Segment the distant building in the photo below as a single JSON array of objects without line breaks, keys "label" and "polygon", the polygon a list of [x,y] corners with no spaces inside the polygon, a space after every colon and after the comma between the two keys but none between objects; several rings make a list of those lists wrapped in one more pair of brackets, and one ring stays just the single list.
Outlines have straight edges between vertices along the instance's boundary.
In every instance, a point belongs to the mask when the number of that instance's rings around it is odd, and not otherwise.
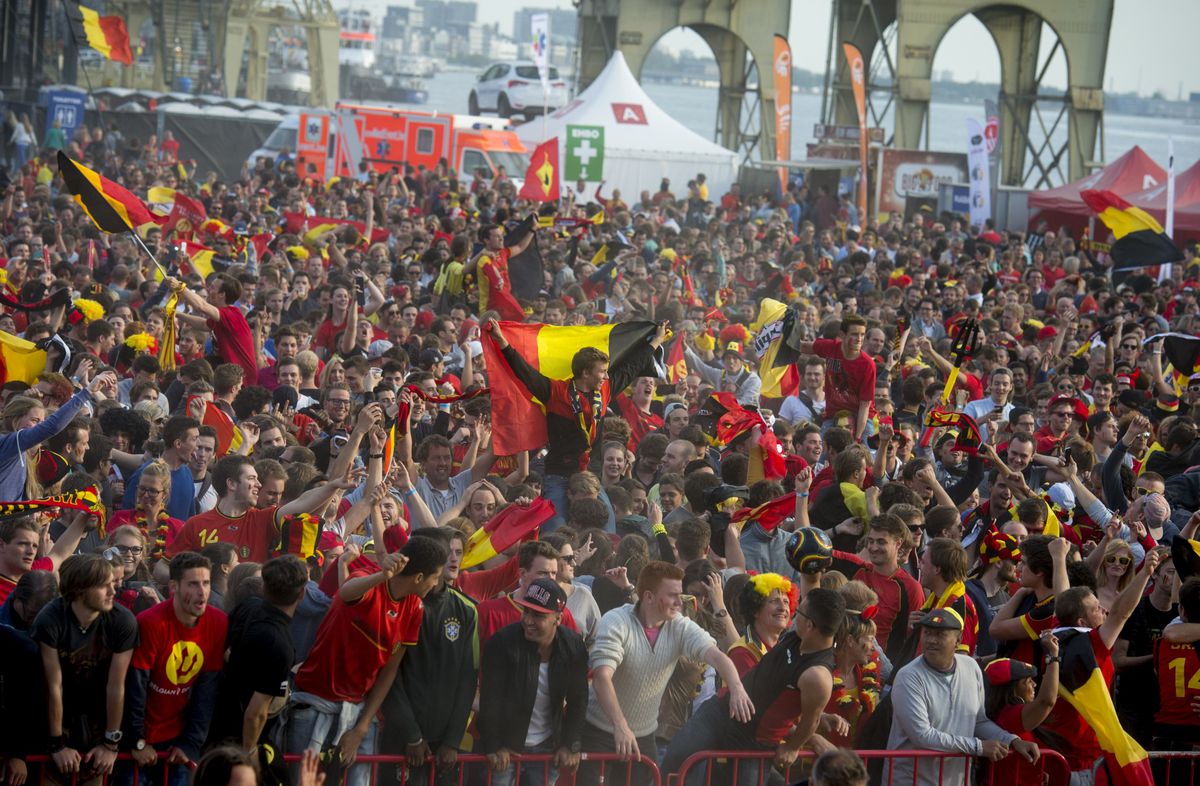
[{"label": "distant building", "polygon": [[461,0],[416,0],[416,5],[423,13],[425,27],[434,30],[445,30],[453,37],[458,37],[465,41],[468,37],[470,25],[477,21],[477,3]]},{"label": "distant building", "polygon": [[547,13],[550,17],[550,28],[552,40],[561,41],[569,39],[573,42],[577,36],[578,13],[571,9],[558,9],[525,7],[514,13],[513,39],[519,43],[529,40],[531,28],[531,17],[538,13]]}]

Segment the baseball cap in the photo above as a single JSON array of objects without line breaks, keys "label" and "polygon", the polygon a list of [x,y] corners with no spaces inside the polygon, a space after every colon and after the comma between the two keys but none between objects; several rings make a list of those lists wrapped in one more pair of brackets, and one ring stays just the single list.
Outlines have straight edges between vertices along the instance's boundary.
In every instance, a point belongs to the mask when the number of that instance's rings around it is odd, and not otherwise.
[{"label": "baseball cap", "polygon": [[378,339],[370,343],[367,350],[368,359],[376,359],[382,357],[388,351],[394,347],[393,343],[385,339]]},{"label": "baseball cap", "polygon": [[417,366],[426,370],[430,369],[437,363],[443,362],[444,358],[441,352],[431,348],[428,348],[421,351],[418,357]]},{"label": "baseball cap", "polygon": [[533,581],[526,590],[523,597],[515,601],[518,605],[536,612],[546,614],[562,612],[566,606],[567,598],[564,591],[557,582],[547,578],[540,578]]},{"label": "baseball cap", "polygon": [[1133,388],[1121,391],[1117,396],[1119,403],[1131,408],[1139,408],[1145,405],[1149,399],[1148,394],[1144,391]]},{"label": "baseball cap", "polygon": [[920,626],[934,629],[963,631],[963,621],[960,615],[952,609],[946,608],[930,610],[917,624]]},{"label": "baseball cap", "polygon": [[984,670],[985,676],[993,686],[1002,686],[1018,680],[1037,676],[1037,671],[1033,666],[1022,661],[1009,658],[999,658],[989,663]]}]

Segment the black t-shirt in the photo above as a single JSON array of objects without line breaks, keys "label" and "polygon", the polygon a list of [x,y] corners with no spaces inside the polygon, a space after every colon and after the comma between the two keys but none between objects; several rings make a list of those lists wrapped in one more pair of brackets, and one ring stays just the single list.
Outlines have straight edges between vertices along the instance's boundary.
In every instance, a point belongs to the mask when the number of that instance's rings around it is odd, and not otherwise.
[{"label": "black t-shirt", "polygon": [[[1154,642],[1160,638],[1164,627],[1177,617],[1178,611],[1174,605],[1164,612],[1156,608],[1148,596],[1142,598],[1119,634],[1119,638],[1128,642],[1128,656],[1133,657],[1154,654]],[[1158,684],[1153,661],[1122,670],[1117,677],[1115,703],[1118,709],[1151,718],[1158,707]]]},{"label": "black t-shirt", "polygon": [[82,629],[68,602],[60,596],[47,604],[37,616],[30,631],[34,642],[57,649],[62,672],[64,730],[69,734],[95,733],[88,728],[98,723],[102,726],[105,722],[106,690],[113,655],[133,650],[138,645],[138,628],[135,616],[123,606],[115,605],[111,611],[102,613],[86,629]]},{"label": "black t-shirt", "polygon": [[239,605],[230,619],[227,637],[228,656],[209,736],[210,745],[230,740],[241,741],[244,713],[255,692],[274,697],[283,697],[287,694],[289,676],[295,661],[295,649],[290,633],[291,618],[278,608],[259,598],[250,598]]}]

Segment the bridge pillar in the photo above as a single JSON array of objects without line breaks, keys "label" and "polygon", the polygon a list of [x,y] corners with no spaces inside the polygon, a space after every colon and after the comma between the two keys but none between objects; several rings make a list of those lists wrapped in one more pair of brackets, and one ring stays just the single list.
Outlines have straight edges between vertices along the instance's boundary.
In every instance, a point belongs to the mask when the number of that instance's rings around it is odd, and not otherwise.
[{"label": "bridge pillar", "polygon": [[[790,20],[790,4],[776,0],[652,0],[645,2],[610,0],[580,0],[579,6],[579,56],[578,89],[582,91],[596,78],[615,49],[622,51],[632,72],[640,78],[642,66],[656,42],[669,31],[680,26],[692,28],[708,42],[718,62],[721,77],[716,141],[748,157],[756,151],[759,158],[774,159],[775,90],[771,73],[775,32],[786,36]],[[759,72],[758,86],[755,91],[747,86],[748,65],[747,54]],[[743,111],[753,107],[757,92],[757,119],[744,118]]]},{"label": "bridge pillar", "polygon": [[999,102],[1001,137],[1001,166],[998,183],[1005,185],[1020,185],[1024,183],[1026,155],[1029,149],[1027,132],[1031,127],[1039,80],[1038,70],[1042,28],[1042,17],[1025,10],[1008,8],[990,8],[975,14],[993,36],[1000,56],[1001,68],[1001,81]]}]

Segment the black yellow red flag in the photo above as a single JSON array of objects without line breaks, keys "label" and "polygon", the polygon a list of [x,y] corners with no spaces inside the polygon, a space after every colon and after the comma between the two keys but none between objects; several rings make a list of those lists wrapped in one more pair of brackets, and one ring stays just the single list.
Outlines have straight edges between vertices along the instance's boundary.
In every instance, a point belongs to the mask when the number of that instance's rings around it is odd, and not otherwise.
[{"label": "black yellow red flag", "polygon": [[1072,706],[1092,729],[1101,748],[1105,753],[1105,763],[1110,783],[1114,786],[1151,786],[1154,782],[1146,751],[1126,733],[1117,715],[1109,687],[1098,664],[1089,631],[1077,628],[1067,628],[1054,631],[1059,639],[1061,658],[1059,696]]},{"label": "black yellow red flag", "polygon": [[86,44],[109,60],[129,65],[133,62],[129,33],[124,18],[115,15],[101,16],[96,10],[75,2],[67,2],[65,6],[68,20],[71,26],[73,37],[77,43]]},{"label": "black yellow red flag", "polygon": [[161,223],[163,219],[153,214],[141,200],[126,189],[66,156],[60,150],[57,155],[60,172],[67,188],[78,203],[100,230],[110,233],[133,232],[137,227],[147,223]]},{"label": "black yellow red flag", "polygon": [[1094,190],[1085,190],[1080,193],[1081,197],[1111,231],[1115,239],[1109,253],[1114,262],[1113,270],[1135,269],[1180,261],[1184,258],[1181,250],[1173,243],[1157,220],[1140,208],[1136,207],[1110,191]]}]

